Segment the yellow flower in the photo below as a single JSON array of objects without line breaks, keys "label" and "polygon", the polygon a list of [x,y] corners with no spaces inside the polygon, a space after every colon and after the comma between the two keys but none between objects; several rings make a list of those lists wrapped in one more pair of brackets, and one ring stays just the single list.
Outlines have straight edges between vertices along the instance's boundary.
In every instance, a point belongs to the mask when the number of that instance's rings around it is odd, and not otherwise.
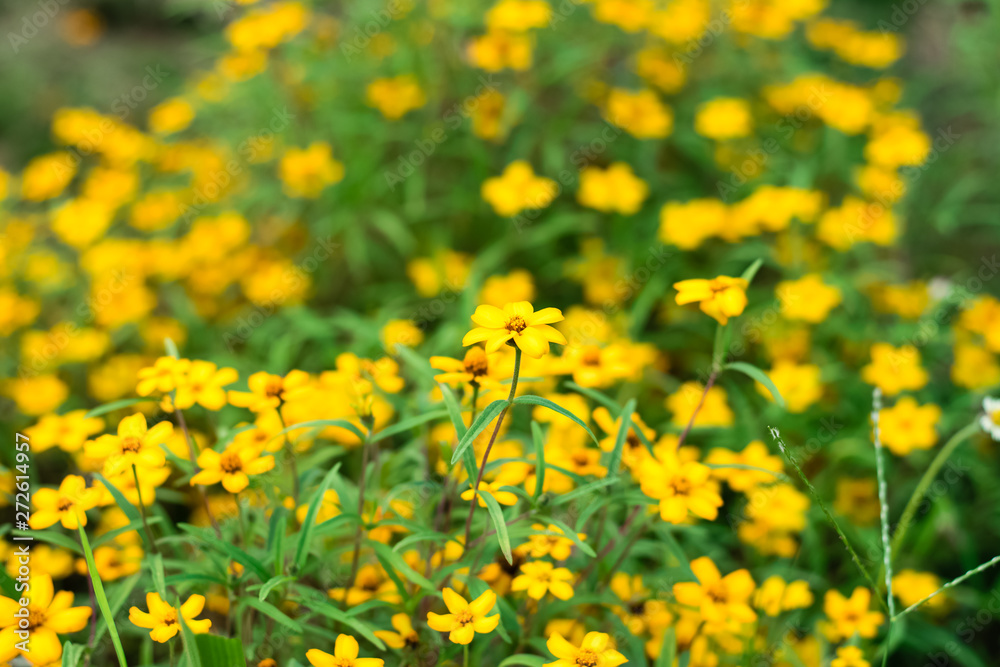
[{"label": "yellow flower", "polygon": [[677,304],[681,305],[698,302],[700,309],[723,325],[727,324],[729,317],[739,316],[743,311],[747,303],[746,290],[749,283],[744,279],[721,275],[713,279],[693,279],[681,281],[672,285],[678,292],[675,298]]},{"label": "yellow flower", "polygon": [[566,338],[549,324],[564,320],[560,310],[555,308],[546,308],[535,312],[532,305],[526,301],[505,304],[503,309],[488,305],[479,305],[472,317],[473,322],[479,326],[469,331],[464,337],[462,343],[464,347],[485,340],[487,353],[495,352],[506,343],[517,347],[530,357],[540,358],[549,352],[550,342],[566,345]]},{"label": "yellow flower", "polygon": [[85,447],[86,455],[90,458],[104,461],[104,475],[116,475],[125,472],[134,465],[149,468],[159,468],[165,464],[165,454],[160,447],[173,432],[173,424],[165,421],[158,423],[148,430],[145,416],[139,412],[123,419],[119,424],[116,435],[107,434],[87,443]]},{"label": "yellow flower", "polygon": [[341,588],[328,589],[328,596],[332,599],[345,602],[348,607],[352,607],[372,599],[384,600],[388,602],[398,602],[400,598],[396,587],[392,580],[382,568],[372,564],[368,564],[361,567],[358,571],[353,587],[349,589]]},{"label": "yellow flower", "polygon": [[704,386],[696,381],[683,383],[675,393],[668,396],[666,400],[666,406],[673,414],[672,423],[681,427],[686,427],[692,416],[695,415],[693,427],[724,427],[729,426],[733,423],[734,415],[728,404],[725,389],[717,385],[710,388],[699,411],[695,414],[698,405],[704,392]]},{"label": "yellow flower", "polygon": [[409,347],[414,347],[420,344],[424,338],[423,332],[413,320],[391,320],[381,329],[381,336],[383,344],[386,349],[390,354],[395,352],[395,347],[397,344]]},{"label": "yellow flower", "polygon": [[833,590],[828,591],[824,599],[824,611],[828,620],[821,624],[821,629],[832,643],[848,639],[856,633],[863,638],[872,638],[877,634],[878,628],[884,621],[884,616],[881,612],[869,611],[871,600],[871,592],[867,588],[856,587],[850,598],[845,598],[839,591]]},{"label": "yellow flower", "polygon": [[191,123],[195,115],[193,106],[184,98],[174,97],[159,104],[150,111],[148,119],[149,129],[154,133],[163,135],[175,133],[186,129]]},{"label": "yellow flower", "polygon": [[[537,559],[549,556],[556,561],[563,561],[569,558],[575,542],[564,534],[563,530],[556,526],[551,524],[547,526],[540,524],[533,524],[532,528],[535,532],[530,535],[526,550],[530,557]],[[582,541],[586,539],[586,534],[577,532],[577,537]]]},{"label": "yellow flower", "polygon": [[310,663],[315,667],[382,667],[384,663],[383,659],[371,658],[359,658],[359,645],[356,639],[349,635],[341,634],[336,638],[334,654],[330,654],[317,649],[311,649],[307,651],[306,656]]},{"label": "yellow flower", "polygon": [[29,522],[32,529],[38,530],[47,528],[59,521],[68,530],[76,530],[79,525],[87,526],[87,518],[85,512],[96,505],[101,493],[96,489],[86,487],[86,481],[82,476],[68,475],[63,479],[58,490],[42,488],[32,494],[32,500],[36,509],[31,515]]},{"label": "yellow flower", "polygon": [[870,667],[870,663],[864,659],[861,649],[855,646],[844,646],[837,649],[837,657],[831,661],[831,667]]},{"label": "yellow flower", "polygon": [[865,383],[877,386],[888,396],[894,396],[905,390],[917,390],[923,388],[930,378],[926,370],[922,368],[919,351],[912,345],[904,345],[898,348],[886,343],[875,343],[871,349],[872,362],[861,369],[861,377]]},{"label": "yellow flower", "polygon": [[103,236],[114,218],[114,210],[109,204],[103,201],[90,199],[81,197],[69,200],[52,213],[51,230],[65,243],[79,249],[87,247]]},{"label": "yellow flower", "polygon": [[386,119],[397,120],[410,111],[426,105],[426,96],[413,76],[408,74],[390,78],[383,78],[375,80],[366,87],[366,100],[369,105],[378,109]]},{"label": "yellow flower", "polygon": [[36,416],[56,410],[69,397],[69,388],[56,374],[45,374],[41,375],[20,377],[4,381],[0,379],[0,387],[3,393],[12,399],[21,413],[30,416]]},{"label": "yellow flower", "polygon": [[483,304],[501,307],[513,301],[534,301],[536,291],[534,281],[530,272],[522,269],[516,269],[505,275],[497,275],[491,276],[485,280],[478,296],[478,301]]},{"label": "yellow flower", "polygon": [[223,387],[237,381],[238,375],[236,370],[228,367],[217,369],[216,364],[206,361],[196,360],[191,362],[187,372],[178,383],[173,401],[176,408],[181,409],[186,409],[197,403],[209,410],[217,411],[226,405],[227,394]]},{"label": "yellow flower", "polygon": [[721,141],[749,136],[753,128],[753,121],[750,111],[749,103],[745,100],[737,98],[723,98],[714,99],[701,105],[696,111],[695,120],[695,131],[704,137]]},{"label": "yellow flower", "polygon": [[291,197],[316,199],[326,187],[340,182],[344,176],[344,165],[332,158],[332,150],[329,143],[318,141],[312,143],[307,149],[289,148],[280,160],[279,174],[284,186],[285,193]]},{"label": "yellow flower", "polygon": [[462,492],[461,496],[462,500],[471,501],[475,495],[476,500],[477,499],[479,507],[487,507],[486,502],[482,496],[485,492],[490,495],[501,505],[510,506],[517,504],[518,497],[514,492],[500,490],[501,487],[509,483],[498,478],[496,481],[490,482],[479,482],[478,492],[475,492],[470,488]]},{"label": "yellow flower", "polygon": [[[44,572],[54,579],[61,579],[70,575],[74,571],[73,555],[65,549],[54,548],[44,544],[31,547],[28,564],[22,562],[23,555],[17,549],[11,549],[8,559],[6,568],[9,575],[15,579],[24,572],[23,568],[30,564],[30,569],[35,571]],[[6,544],[0,548],[0,554],[6,546]]]},{"label": "yellow flower", "polygon": [[[820,399],[823,394],[823,386],[821,380],[821,367],[811,364],[799,364],[786,360],[777,360],[771,370],[766,372],[785,401],[787,410],[792,413],[801,413]],[[760,383],[756,383],[757,391],[772,401],[775,401],[769,390]]]},{"label": "yellow flower", "polygon": [[29,436],[31,442],[32,450],[38,453],[55,446],[67,452],[75,452],[81,449],[90,436],[103,431],[104,421],[98,417],[86,418],[87,410],[75,410],[62,415],[51,414],[43,416],[34,426],[25,429],[25,434]]},{"label": "yellow flower", "polygon": [[[723,466],[746,466],[780,473],[784,468],[780,457],[771,455],[766,445],[762,441],[756,440],[751,442],[739,453],[723,448],[714,448],[709,453],[705,463]],[[716,478],[727,482],[732,490],[747,493],[752,491],[762,484],[767,484],[775,481],[777,476],[760,471],[735,467],[721,467],[712,470],[712,475]]]},{"label": "yellow flower", "polygon": [[[892,579],[893,593],[906,608],[924,599],[941,588],[942,582],[938,576],[929,572],[922,572],[906,569],[898,572]],[[939,593],[922,606],[927,609],[938,610],[947,607],[948,603],[947,593]]]},{"label": "yellow flower", "polygon": [[[144,556],[144,551],[142,547],[137,545],[115,546],[102,545],[93,549],[93,556],[98,575],[104,581],[113,581],[123,577],[132,575],[140,571]],[[79,574],[86,575],[88,571],[86,561],[78,558],[77,567]],[[149,496],[143,495],[144,500],[149,501]]]},{"label": "yellow flower", "polygon": [[533,41],[530,36],[501,30],[491,30],[485,35],[472,39],[468,45],[466,52],[469,60],[474,66],[491,72],[495,72],[508,68],[519,71],[527,70],[532,64],[533,52]]},{"label": "yellow flower", "polygon": [[405,647],[415,648],[419,643],[419,636],[414,629],[409,616],[403,612],[392,616],[391,623],[395,631],[375,631],[375,635],[384,641],[387,646],[394,649],[401,649]]},{"label": "yellow flower", "polygon": [[79,158],[75,159],[71,153],[63,151],[43,155],[33,159],[22,172],[21,193],[22,198],[28,201],[38,202],[54,198],[60,195],[76,174],[79,163]]},{"label": "yellow flower", "polygon": [[674,584],[673,591],[678,603],[698,608],[701,617],[704,621],[712,624],[733,621],[748,623],[757,620],[757,615],[749,605],[750,599],[754,592],[756,585],[749,572],[745,569],[737,570],[723,577],[712,560],[706,557],[701,557],[691,562],[691,568],[699,582],[685,582]]},{"label": "yellow flower", "polygon": [[790,320],[799,320],[817,324],[825,320],[831,310],[841,303],[842,297],[839,289],[825,284],[819,274],[809,274],[800,279],[779,282],[776,288],[776,294],[780,302],[782,316]]},{"label": "yellow flower", "polygon": [[880,506],[877,494],[877,483],[875,479],[869,478],[854,479],[847,477],[842,477],[837,480],[834,508],[838,513],[848,517],[858,525],[870,525],[879,519],[880,513]]},{"label": "yellow flower", "polygon": [[632,215],[638,212],[649,193],[649,188],[646,182],[634,175],[631,166],[623,162],[615,162],[606,169],[590,166],[584,168],[580,173],[580,185],[576,196],[580,204],[603,212],[615,212],[625,215]]},{"label": "yellow flower", "polygon": [[880,412],[880,431],[883,444],[895,455],[904,456],[915,450],[922,450],[932,448],[938,439],[936,428],[942,414],[941,408],[934,404],[918,405],[917,401],[908,396],[900,399],[893,407],[884,409]]},{"label": "yellow flower", "polygon": [[530,29],[547,27],[552,11],[548,3],[543,0],[500,0],[487,11],[485,19],[487,27],[491,30],[504,30],[512,32],[524,32]]},{"label": "yellow flower", "polygon": [[249,476],[262,474],[274,468],[274,456],[261,456],[259,450],[231,445],[221,453],[211,449],[205,449],[198,455],[197,463],[202,470],[189,481],[191,485],[209,485],[221,482],[224,488],[231,493],[239,493],[249,485]]},{"label": "yellow flower", "polygon": [[718,516],[718,509],[724,503],[717,490],[718,485],[711,480],[711,469],[695,461],[682,461],[675,452],[662,451],[656,459],[651,458],[643,463],[638,472],[641,489],[647,496],[659,500],[659,510],[661,519],[675,525],[687,521],[689,512],[699,517],[712,521]]},{"label": "yellow flower", "polygon": [[176,389],[187,372],[191,362],[187,359],[180,359],[169,356],[162,356],[157,359],[151,367],[144,367],[138,373],[139,382],[136,387],[136,393],[141,396],[149,396],[155,392],[166,394]]},{"label": "yellow flower", "polygon": [[[326,490],[315,518],[315,523],[320,524],[339,515],[341,512],[339,494],[334,490]],[[296,510],[296,518],[300,525],[304,523],[308,512],[309,504],[302,504]]]},{"label": "yellow flower", "polygon": [[293,370],[284,377],[263,372],[254,373],[248,379],[249,392],[241,392],[230,390],[228,394],[228,401],[234,406],[247,408],[254,412],[261,412],[278,408],[286,398],[288,393],[306,386],[309,381],[309,375],[303,371]]},{"label": "yellow flower", "polygon": [[636,64],[636,71],[638,75],[665,93],[676,93],[683,87],[687,76],[685,68],[681,63],[674,60],[668,50],[656,47],[648,47],[638,53]]},{"label": "yellow flower", "polygon": [[[156,642],[165,643],[180,631],[178,610],[161,599],[157,592],[148,592],[146,598],[148,613],[144,612],[137,607],[131,607],[129,613],[129,621],[138,627],[150,630],[150,637]],[[203,610],[205,603],[205,597],[200,595],[192,595],[180,606],[180,616],[187,627],[195,634],[208,633],[212,623],[209,619],[195,619]]]},{"label": "yellow flower", "polygon": [[488,355],[481,347],[473,346],[466,353],[462,361],[448,357],[438,356],[431,356],[430,361],[432,368],[446,372],[435,375],[435,381],[442,383],[450,384],[466,382],[474,386],[478,386],[488,390],[501,388],[500,378],[497,373],[497,368],[490,358],[498,355]]},{"label": "yellow flower", "polygon": [[518,160],[508,164],[500,176],[487,179],[481,186],[481,197],[492,206],[497,215],[506,217],[513,216],[527,209],[542,209],[548,207],[560,191],[558,184],[553,180],[535,175],[529,162],[522,160]]},{"label": "yellow flower", "polygon": [[[28,619],[17,617],[22,608],[20,600],[0,596],[0,662],[11,661],[19,655],[34,665],[56,664],[62,656],[63,647],[58,635],[74,633],[84,629],[93,610],[86,606],[73,607],[74,595],[71,591],[54,592],[51,576],[36,573],[27,580],[27,588],[20,592],[20,598],[27,598]],[[22,650],[16,646],[27,638],[29,651]],[[19,637],[18,632],[27,634]]]},{"label": "yellow flower", "polygon": [[638,139],[651,139],[664,138],[673,131],[673,114],[671,109],[660,101],[655,92],[648,89],[633,91],[615,88],[610,92],[604,111],[604,116],[608,121],[625,130]]},{"label": "yellow flower", "polygon": [[703,198],[684,202],[669,202],[661,208],[660,217],[659,238],[665,243],[674,245],[683,250],[690,250],[698,247],[708,238],[721,234],[726,227],[729,216],[729,208],[719,199]]},{"label": "yellow flower", "polygon": [[445,587],[442,592],[443,598],[450,613],[441,615],[428,611],[427,622],[430,627],[439,632],[449,632],[449,640],[454,643],[466,645],[471,643],[476,633],[487,634],[496,629],[500,619],[499,613],[489,617],[485,615],[494,608],[497,595],[491,590],[486,591],[474,600],[468,602],[451,588]]},{"label": "yellow flower", "polygon": [[614,648],[609,635],[597,632],[590,632],[585,635],[579,647],[573,645],[556,631],[547,640],[547,649],[558,659],[553,662],[545,663],[544,667],[616,667],[627,662],[626,658]]},{"label": "yellow flower", "polygon": [[574,593],[572,584],[573,574],[568,568],[562,567],[557,568],[547,561],[532,561],[521,564],[521,574],[512,580],[511,591],[525,591],[530,598],[541,601],[548,592],[560,600],[567,600],[573,597]]},{"label": "yellow flower", "polygon": [[783,611],[806,608],[812,605],[814,598],[807,581],[803,580],[788,582],[776,575],[770,577],[764,581],[756,592],[753,600],[754,606],[763,611],[767,615],[773,617],[777,616]]}]

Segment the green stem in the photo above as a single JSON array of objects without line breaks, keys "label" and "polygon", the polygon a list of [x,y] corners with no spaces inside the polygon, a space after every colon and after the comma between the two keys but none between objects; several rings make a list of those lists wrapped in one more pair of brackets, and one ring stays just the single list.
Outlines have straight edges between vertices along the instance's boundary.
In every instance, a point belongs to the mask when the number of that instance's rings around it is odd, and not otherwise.
[{"label": "green stem", "polygon": [[969,571],[955,579],[945,584],[940,588],[925,598],[910,606],[894,616],[892,620],[896,620],[916,609],[924,604],[945,590],[961,583],[967,579],[999,563],[1000,563],[1000,556],[997,556],[992,559]]},{"label": "green stem", "polygon": [[95,563],[92,549],[83,526],[85,520],[82,516],[78,516],[78,532],[87,565],[88,573],[93,586],[98,606],[104,619],[116,653],[120,667],[127,667],[124,651],[118,633],[113,614],[111,610]]},{"label": "green stem", "polygon": [[140,485],[135,464],[131,465],[139,503],[139,510],[141,519],[144,529],[152,550],[154,554],[159,554],[159,550],[156,544],[151,530],[147,522],[146,512],[144,503],[142,497]]},{"label": "green stem", "polygon": [[361,541],[365,528],[364,512],[365,494],[367,482],[366,475],[369,458],[369,444],[371,433],[370,428],[366,427],[364,441],[362,445],[362,464],[359,483],[358,513],[359,517],[357,531],[355,536],[351,570],[345,590],[352,588],[354,584],[358,570]]},{"label": "green stem", "polygon": [[[293,498],[296,508],[299,503],[300,488],[299,477],[297,471],[297,464],[293,444],[290,437],[287,434],[283,435],[285,455],[292,475],[293,483]],[[276,409],[283,431],[287,428],[286,424],[280,409],[281,405]]]},{"label": "green stem", "polygon": [[478,502],[479,487],[483,478],[487,462],[493,445],[505,416],[509,409],[514,399],[519,376],[522,352],[520,348],[515,346],[515,362],[509,395],[507,401],[507,405],[500,413],[495,427],[489,441],[480,466],[476,482],[472,487],[473,491],[473,496],[470,502],[470,509],[466,520],[464,546],[469,544],[472,521]]},{"label": "green stem", "polygon": [[904,538],[927,491],[942,468],[959,444],[981,430],[978,420],[971,423],[953,435],[941,449],[921,479],[906,506],[891,542],[891,549],[893,553],[898,553]]},{"label": "green stem", "polygon": [[465,644],[463,647],[463,667],[468,667],[469,663],[469,644]]}]

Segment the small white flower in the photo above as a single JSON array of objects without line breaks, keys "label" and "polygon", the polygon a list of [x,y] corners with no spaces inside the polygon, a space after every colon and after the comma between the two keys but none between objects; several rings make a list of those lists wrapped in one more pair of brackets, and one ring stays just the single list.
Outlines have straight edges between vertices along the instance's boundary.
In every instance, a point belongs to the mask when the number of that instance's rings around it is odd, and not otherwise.
[{"label": "small white flower", "polygon": [[994,440],[1000,441],[1000,398],[985,397],[983,401],[983,409],[985,413],[980,419],[980,424],[985,431],[990,434]]}]

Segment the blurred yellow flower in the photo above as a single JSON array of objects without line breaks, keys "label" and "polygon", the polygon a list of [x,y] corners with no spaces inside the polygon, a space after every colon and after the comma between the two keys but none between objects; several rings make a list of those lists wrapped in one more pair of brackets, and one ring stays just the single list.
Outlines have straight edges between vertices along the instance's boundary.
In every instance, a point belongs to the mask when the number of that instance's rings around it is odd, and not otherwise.
[{"label": "blurred yellow flower", "polygon": [[286,194],[291,197],[310,198],[316,199],[325,188],[341,181],[344,176],[344,165],[332,157],[332,149],[328,143],[316,140],[307,149],[291,148],[286,150],[280,161],[279,168],[279,175],[283,183]]}]

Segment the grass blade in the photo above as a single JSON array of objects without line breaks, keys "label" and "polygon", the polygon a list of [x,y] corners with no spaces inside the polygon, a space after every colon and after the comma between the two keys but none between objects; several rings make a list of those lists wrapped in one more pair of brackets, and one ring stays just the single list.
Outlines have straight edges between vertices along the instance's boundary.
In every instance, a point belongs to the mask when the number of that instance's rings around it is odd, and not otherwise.
[{"label": "grass blade", "polygon": [[127,667],[124,652],[111,609],[106,596],[94,559],[93,552],[81,521],[78,525],[79,536],[87,565],[88,573],[92,583],[97,603],[107,626],[118,660],[120,667]]}]

